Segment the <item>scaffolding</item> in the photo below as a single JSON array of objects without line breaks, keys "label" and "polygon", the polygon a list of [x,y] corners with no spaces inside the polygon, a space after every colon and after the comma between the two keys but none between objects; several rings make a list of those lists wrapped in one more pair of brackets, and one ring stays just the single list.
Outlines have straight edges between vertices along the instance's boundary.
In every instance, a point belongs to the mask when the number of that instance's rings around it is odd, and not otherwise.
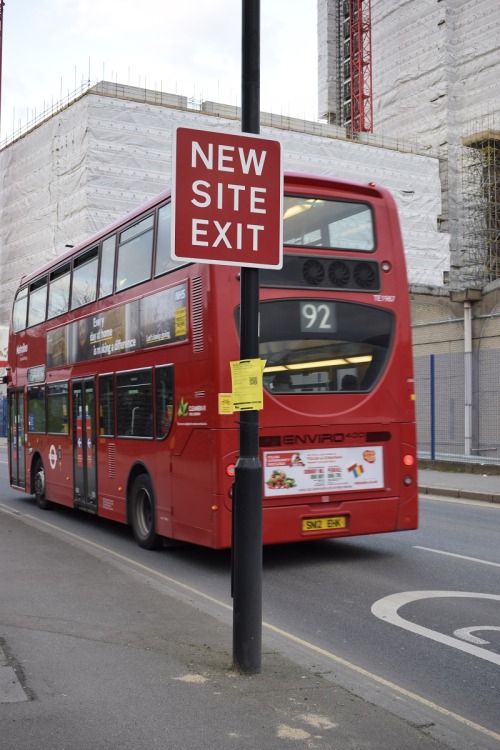
[{"label": "scaffolding", "polygon": [[463,245],[464,274],[471,281],[477,282],[482,285],[500,278],[500,131],[488,129],[466,137],[463,141],[462,157]]}]

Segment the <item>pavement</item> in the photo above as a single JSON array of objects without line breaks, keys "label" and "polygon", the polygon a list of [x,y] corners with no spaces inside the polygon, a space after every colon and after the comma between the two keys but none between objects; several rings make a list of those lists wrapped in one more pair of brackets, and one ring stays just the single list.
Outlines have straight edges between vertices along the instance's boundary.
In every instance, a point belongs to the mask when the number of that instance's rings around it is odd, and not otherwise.
[{"label": "pavement", "polygon": [[[470,470],[456,471],[433,469],[419,469],[418,475],[419,489],[421,495],[431,495],[452,498],[458,498],[482,501],[492,503],[500,503],[500,473],[493,473],[498,471],[498,467],[474,465],[470,467],[462,467]],[[446,464],[441,465],[446,468]]]},{"label": "pavement", "polygon": [[[410,695],[395,695],[385,708],[335,683],[335,663],[329,674],[302,666],[282,653],[264,632],[261,674],[242,676],[232,666],[232,628],[229,619],[213,615],[193,594],[180,595],[167,577],[157,575],[146,565],[130,565],[130,561],[85,543],[30,516],[29,505],[17,510],[0,505],[0,750],[140,750],[160,747],[169,750],[290,750],[439,750],[462,747],[459,742],[446,745],[439,731],[439,716],[421,704],[421,721],[411,723],[397,704],[411,703]],[[423,490],[428,495],[458,493],[483,494],[486,502],[499,502],[500,477],[420,471]],[[477,746],[464,739],[463,747]]]}]

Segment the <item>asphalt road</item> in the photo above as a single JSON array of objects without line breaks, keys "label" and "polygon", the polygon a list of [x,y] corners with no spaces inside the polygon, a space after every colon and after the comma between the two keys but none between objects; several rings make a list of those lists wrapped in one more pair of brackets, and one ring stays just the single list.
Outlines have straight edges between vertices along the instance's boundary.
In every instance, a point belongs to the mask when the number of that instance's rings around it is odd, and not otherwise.
[{"label": "asphalt road", "polygon": [[[408,695],[416,695],[435,708],[453,748],[453,734],[473,725],[478,727],[475,748],[499,747],[491,735],[500,731],[499,709],[500,705],[500,507],[471,502],[425,499],[421,503],[421,528],[413,532],[266,548],[264,552],[263,605],[263,639],[297,662],[354,691],[373,702],[397,710],[418,724],[420,717]],[[63,508],[49,513],[38,510],[32,499],[8,488],[5,448],[0,448],[0,502],[68,532],[78,538],[121,555],[124,565],[141,565],[168,577],[168,586],[181,597],[227,622],[231,619],[230,555],[185,545],[150,554],[136,547],[129,529]]]}]

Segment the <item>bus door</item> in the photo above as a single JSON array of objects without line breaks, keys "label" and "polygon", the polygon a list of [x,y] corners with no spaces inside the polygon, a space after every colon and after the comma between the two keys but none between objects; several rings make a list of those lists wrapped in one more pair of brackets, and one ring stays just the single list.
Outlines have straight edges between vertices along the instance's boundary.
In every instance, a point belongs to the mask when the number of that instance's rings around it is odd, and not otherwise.
[{"label": "bus door", "polygon": [[95,399],[95,378],[72,380],[72,425],[73,447],[74,487],[74,502],[77,507],[90,511],[97,511],[96,470],[96,422]]},{"label": "bus door", "polygon": [[9,445],[10,467],[10,481],[11,485],[26,489],[25,473],[24,424],[24,393],[23,389],[14,389],[9,391],[9,416],[10,436]]}]

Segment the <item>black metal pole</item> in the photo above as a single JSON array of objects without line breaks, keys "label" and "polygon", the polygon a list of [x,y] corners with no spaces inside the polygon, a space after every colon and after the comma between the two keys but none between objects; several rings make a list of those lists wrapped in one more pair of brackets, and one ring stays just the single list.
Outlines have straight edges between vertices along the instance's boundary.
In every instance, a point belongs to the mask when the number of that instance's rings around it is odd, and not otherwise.
[{"label": "black metal pole", "polygon": [[[259,414],[257,410],[240,411],[240,451],[236,465],[233,504],[233,568],[232,573],[233,603],[233,668],[247,675],[259,673],[261,669],[262,613],[262,468],[259,458]],[[259,134],[260,116],[260,0],[242,0],[242,132]],[[259,269],[243,267],[241,272],[240,343],[240,359],[259,358],[258,325],[259,283]]]}]

